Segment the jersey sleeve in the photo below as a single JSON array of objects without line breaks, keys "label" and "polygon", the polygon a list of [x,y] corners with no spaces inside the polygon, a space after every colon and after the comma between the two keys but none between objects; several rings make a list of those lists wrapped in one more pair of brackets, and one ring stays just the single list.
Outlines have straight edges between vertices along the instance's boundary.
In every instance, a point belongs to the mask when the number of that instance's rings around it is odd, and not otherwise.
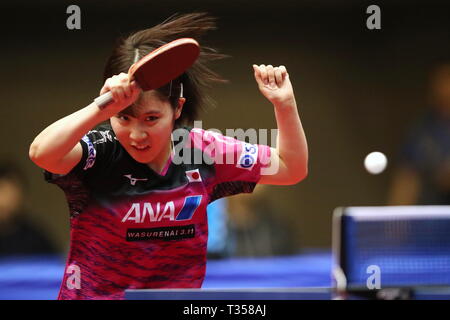
[{"label": "jersey sleeve", "polygon": [[[112,130],[91,130],[79,140],[82,148],[82,156],[79,162],[67,175],[72,177],[75,176],[82,178],[88,175],[92,175],[103,170],[112,162],[111,160],[118,142]],[[54,174],[45,170],[44,175],[46,180],[51,183],[65,175]]]},{"label": "jersey sleeve", "polygon": [[269,146],[257,144],[252,144],[235,139],[216,132],[193,128],[190,133],[191,141],[196,149],[201,149],[203,154],[204,160],[211,163],[214,167],[215,174],[210,180],[207,187],[210,195],[210,202],[223,197],[241,193],[251,193],[259,180],[260,180],[262,168],[269,166],[271,150]]}]

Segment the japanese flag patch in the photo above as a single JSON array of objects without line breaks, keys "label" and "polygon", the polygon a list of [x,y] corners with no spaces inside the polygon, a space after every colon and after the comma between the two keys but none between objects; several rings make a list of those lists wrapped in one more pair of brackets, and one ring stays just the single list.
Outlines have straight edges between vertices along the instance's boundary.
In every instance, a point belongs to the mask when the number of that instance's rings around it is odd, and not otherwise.
[{"label": "japanese flag patch", "polygon": [[187,177],[189,182],[200,182],[202,181],[201,176],[199,170],[200,169],[194,169],[196,170],[192,170],[186,171],[186,177]]}]

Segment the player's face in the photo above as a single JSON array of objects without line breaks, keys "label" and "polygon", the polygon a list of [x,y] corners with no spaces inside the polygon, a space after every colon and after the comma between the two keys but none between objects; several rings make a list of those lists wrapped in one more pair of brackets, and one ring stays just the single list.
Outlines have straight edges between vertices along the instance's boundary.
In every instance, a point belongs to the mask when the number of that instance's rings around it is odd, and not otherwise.
[{"label": "player's face", "polygon": [[119,113],[111,118],[111,125],[119,141],[129,154],[137,161],[141,163],[154,164],[157,168],[165,164],[170,153],[171,143],[171,134],[173,130],[175,120],[180,116],[184,99],[180,99],[180,106],[175,111],[167,100],[161,100],[152,90],[143,94],[135,104],[138,104],[134,115]]}]

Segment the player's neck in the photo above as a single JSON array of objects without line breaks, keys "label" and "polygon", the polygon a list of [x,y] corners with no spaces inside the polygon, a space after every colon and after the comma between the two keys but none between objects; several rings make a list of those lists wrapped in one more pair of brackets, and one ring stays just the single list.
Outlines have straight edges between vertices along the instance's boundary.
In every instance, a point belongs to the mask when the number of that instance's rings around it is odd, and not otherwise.
[{"label": "player's neck", "polygon": [[168,143],[166,146],[156,158],[152,162],[147,164],[152,170],[159,174],[163,171],[172,153],[172,142],[170,139]]}]

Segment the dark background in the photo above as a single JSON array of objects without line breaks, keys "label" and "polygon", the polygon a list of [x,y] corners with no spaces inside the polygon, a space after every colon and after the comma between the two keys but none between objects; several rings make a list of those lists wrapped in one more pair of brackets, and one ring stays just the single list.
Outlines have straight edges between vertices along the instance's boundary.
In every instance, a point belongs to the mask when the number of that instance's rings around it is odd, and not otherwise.
[{"label": "dark background", "polygon": [[[89,104],[101,88],[103,67],[117,36],[155,25],[175,13],[207,11],[218,18],[218,30],[211,32],[202,42],[232,56],[212,66],[231,83],[215,87],[213,93],[218,106],[202,114],[203,129],[217,128],[225,132],[225,128],[276,128],[272,107],[258,92],[250,65],[262,63],[287,66],[295,90],[302,122],[308,139],[310,158],[308,179],[295,186],[270,187],[273,195],[270,200],[276,207],[281,218],[295,227],[299,247],[329,247],[331,240],[331,216],[335,207],[355,205],[386,205],[389,185],[399,146],[409,125],[427,106],[427,77],[431,67],[436,63],[449,57],[450,6],[438,1],[201,1],[59,1],[35,1],[2,2],[1,98],[1,157],[15,159],[24,168],[29,180],[26,206],[33,212],[32,219],[48,232],[61,249],[66,249],[69,237],[69,223],[67,206],[62,191],[44,181],[41,172],[28,158],[28,149],[35,136],[52,122]],[[369,175],[362,166],[365,155],[375,150],[384,152],[390,161],[387,170],[378,176]],[[366,9],[371,3],[381,6],[382,30],[367,30],[366,25]],[[81,9],[81,30],[67,30],[66,25],[66,7],[76,3]]]}]

